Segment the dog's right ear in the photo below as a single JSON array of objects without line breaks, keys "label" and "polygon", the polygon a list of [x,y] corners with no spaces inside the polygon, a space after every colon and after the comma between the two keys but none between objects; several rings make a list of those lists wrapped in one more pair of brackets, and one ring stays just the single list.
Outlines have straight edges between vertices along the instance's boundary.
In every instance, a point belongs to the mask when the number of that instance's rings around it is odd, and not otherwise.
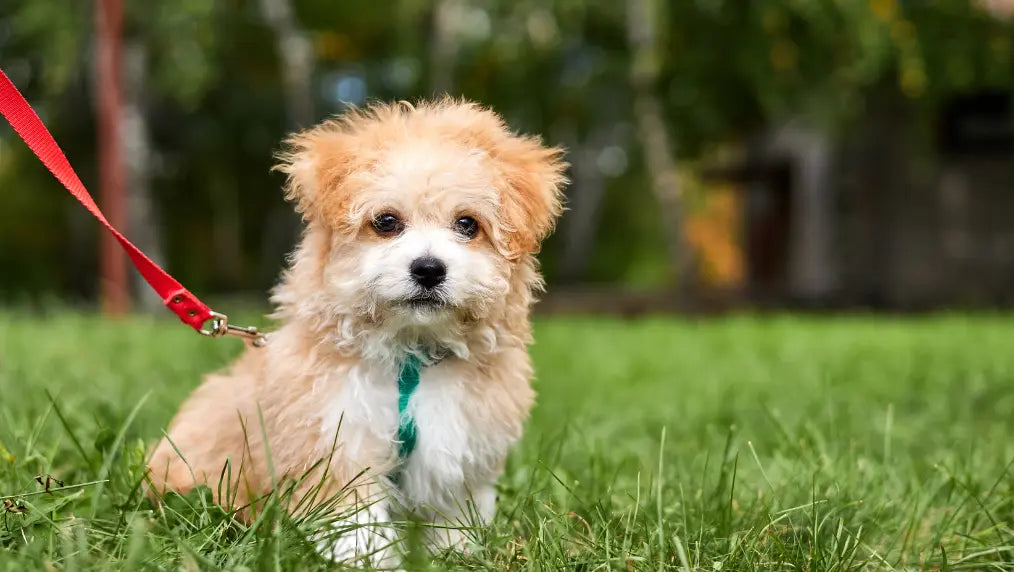
[{"label": "dog's right ear", "polygon": [[350,194],[343,184],[350,174],[357,168],[355,148],[341,121],[329,121],[316,127],[293,135],[284,142],[285,148],[278,156],[279,162],[273,169],[287,174],[287,182],[284,190],[286,199],[295,203],[296,210],[307,222],[318,221],[333,227],[341,227],[349,210]]}]

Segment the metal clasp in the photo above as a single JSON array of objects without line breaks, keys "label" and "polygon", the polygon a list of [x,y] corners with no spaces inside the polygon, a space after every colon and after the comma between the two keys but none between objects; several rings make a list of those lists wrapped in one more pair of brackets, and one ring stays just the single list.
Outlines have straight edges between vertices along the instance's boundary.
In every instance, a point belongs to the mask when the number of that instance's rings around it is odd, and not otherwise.
[{"label": "metal clasp", "polygon": [[258,328],[253,326],[246,327],[233,325],[228,323],[228,316],[217,312],[212,311],[210,319],[210,327],[206,329],[202,328],[199,333],[205,336],[215,338],[226,336],[232,336],[241,338],[247,341],[255,347],[261,347],[265,345],[267,341],[266,335],[259,332]]}]

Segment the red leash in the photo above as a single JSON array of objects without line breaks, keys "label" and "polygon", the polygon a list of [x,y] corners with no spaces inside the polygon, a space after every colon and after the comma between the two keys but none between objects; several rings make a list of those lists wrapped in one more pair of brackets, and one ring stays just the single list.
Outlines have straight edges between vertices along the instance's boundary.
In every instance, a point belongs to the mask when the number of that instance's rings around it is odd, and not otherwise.
[{"label": "red leash", "polygon": [[[263,339],[256,328],[243,328],[229,325],[225,315],[215,312],[185,288],[169,274],[157,265],[109,223],[79,179],[60,148],[38,116],[5,73],[0,69],[0,112],[37,157],[79,202],[114,236],[147,283],[158,293],[165,305],[185,323],[202,334],[214,337],[230,334],[246,338],[256,342]],[[203,325],[210,320],[212,326],[204,330]]]}]

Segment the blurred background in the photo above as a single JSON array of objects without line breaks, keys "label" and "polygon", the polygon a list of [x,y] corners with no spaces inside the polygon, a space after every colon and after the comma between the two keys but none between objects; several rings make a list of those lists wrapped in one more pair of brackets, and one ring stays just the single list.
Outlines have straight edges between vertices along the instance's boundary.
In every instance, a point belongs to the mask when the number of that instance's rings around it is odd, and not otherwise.
[{"label": "blurred background", "polygon": [[[244,297],[262,304],[299,232],[299,221],[280,197],[281,175],[269,171],[284,134],[373,99],[417,99],[447,92],[492,105],[515,127],[567,148],[571,166],[567,213],[541,255],[550,290],[541,311],[704,311],[748,307],[859,308],[908,311],[946,307],[999,307],[1014,304],[1014,0],[430,0],[180,0],[159,2],[6,0],[0,1],[0,65],[40,113],[88,187],[125,234],[197,294]],[[119,311],[159,307],[118,253],[111,257],[98,227],[5,126],[0,127],[0,302],[14,305],[53,301]]]}]

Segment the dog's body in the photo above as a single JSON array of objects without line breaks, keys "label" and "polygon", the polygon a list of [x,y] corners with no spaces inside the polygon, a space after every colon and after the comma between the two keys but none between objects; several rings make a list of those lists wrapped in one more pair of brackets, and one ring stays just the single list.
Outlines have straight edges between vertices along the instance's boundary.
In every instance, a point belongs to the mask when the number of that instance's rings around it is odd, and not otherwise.
[{"label": "dog's body", "polygon": [[[385,526],[395,510],[406,510],[437,524],[457,525],[491,518],[495,508],[494,484],[532,406],[529,310],[541,282],[533,254],[561,211],[562,163],[557,149],[545,149],[537,140],[513,135],[496,115],[477,106],[447,100],[434,104],[379,106],[293,137],[280,169],[289,175],[288,194],[307,221],[307,230],[274,297],[281,326],[262,348],[249,348],[227,373],[211,375],[182,408],[148,463],[155,491],[184,491],[206,482],[224,505],[245,506],[283,480],[303,478],[295,496],[313,491],[321,500],[351,487],[346,503],[367,507],[352,517],[363,526],[329,547],[334,558],[347,559],[373,552],[393,538]],[[406,412],[416,425],[417,445],[407,458],[399,457],[399,370],[410,354],[423,362],[418,389],[411,394]],[[435,527],[431,539],[435,546],[457,546],[464,538],[455,528]],[[382,550],[373,563],[390,563],[391,550]]]}]

